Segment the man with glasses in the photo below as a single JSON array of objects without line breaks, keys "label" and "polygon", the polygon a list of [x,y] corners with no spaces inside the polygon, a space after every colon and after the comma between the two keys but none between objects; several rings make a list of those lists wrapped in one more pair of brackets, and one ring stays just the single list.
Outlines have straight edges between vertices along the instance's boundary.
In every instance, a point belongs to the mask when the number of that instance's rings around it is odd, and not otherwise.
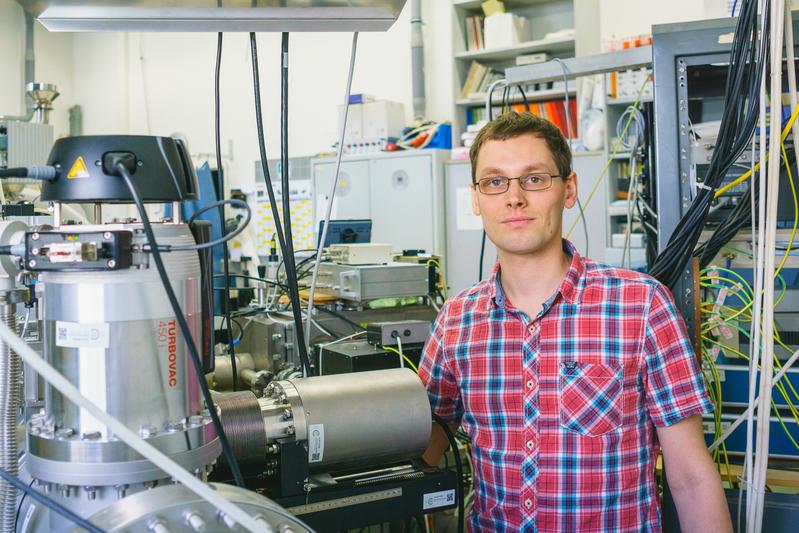
[{"label": "man with glasses", "polygon": [[[482,217],[485,231],[496,247],[499,260],[489,278],[447,300],[434,325],[418,370],[435,412],[455,429],[461,425],[472,441],[475,493],[469,524],[472,531],[661,531],[656,463],[661,450],[683,532],[733,531],[720,479],[706,447],[700,417],[712,409],[699,366],[669,291],[651,277],[632,271],[604,266],[580,256],[572,244],[562,238],[562,209],[575,206],[579,179],[571,168],[571,151],[562,133],[551,122],[527,113],[509,112],[483,127],[471,147],[473,212]],[[424,459],[435,465],[448,445],[443,430],[436,427]]]}]

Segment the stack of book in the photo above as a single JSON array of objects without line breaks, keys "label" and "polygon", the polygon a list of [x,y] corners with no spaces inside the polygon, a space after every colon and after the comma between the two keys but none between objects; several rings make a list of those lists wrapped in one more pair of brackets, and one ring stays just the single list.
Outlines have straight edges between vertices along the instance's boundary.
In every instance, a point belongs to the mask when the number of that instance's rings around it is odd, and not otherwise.
[{"label": "stack of book", "polygon": [[465,18],[464,25],[465,23],[466,47],[468,51],[480,50],[485,48],[484,33],[484,16],[471,16]]},{"label": "stack of book", "polygon": [[[531,102],[529,111],[536,115],[547,119],[552,122],[568,137],[566,116],[564,99],[553,100],[540,102]],[[484,107],[473,107],[466,110],[467,125],[476,124],[489,118],[486,115],[486,111]],[[571,129],[572,138],[578,138],[576,100],[572,97],[569,102]],[[508,107],[513,111],[524,112],[528,110],[524,104],[514,104]],[[497,117],[503,112],[501,104],[493,107],[493,116]]]},{"label": "stack of book", "polygon": [[494,71],[490,68],[477,62],[473,61],[467,74],[466,79],[461,89],[460,99],[480,98],[484,97],[490,84],[497,80],[502,78],[502,73]]}]

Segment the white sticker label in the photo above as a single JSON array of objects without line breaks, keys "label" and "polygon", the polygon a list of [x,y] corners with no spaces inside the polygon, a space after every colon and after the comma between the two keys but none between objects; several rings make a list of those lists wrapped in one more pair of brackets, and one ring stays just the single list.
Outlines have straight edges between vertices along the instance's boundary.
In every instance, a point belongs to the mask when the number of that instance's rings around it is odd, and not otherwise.
[{"label": "white sticker label", "polygon": [[423,496],[423,510],[432,509],[452,505],[454,505],[455,501],[455,489],[425,494]]},{"label": "white sticker label", "polygon": [[309,434],[308,438],[309,446],[309,463],[323,462],[324,450],[324,424],[313,424],[309,426]]},{"label": "white sticker label", "polygon": [[102,348],[104,349],[109,347],[109,323],[87,324],[58,321],[56,323],[56,346],[75,348]]},{"label": "white sticker label", "polygon": [[22,525],[21,530],[23,532],[27,531],[34,513],[36,509],[36,504],[31,504],[28,508],[25,515]]}]

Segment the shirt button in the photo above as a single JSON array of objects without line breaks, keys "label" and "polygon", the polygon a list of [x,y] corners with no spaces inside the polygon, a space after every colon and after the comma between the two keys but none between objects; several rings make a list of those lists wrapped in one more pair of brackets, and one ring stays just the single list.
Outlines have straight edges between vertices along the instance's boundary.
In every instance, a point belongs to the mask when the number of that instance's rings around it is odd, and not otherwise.
[{"label": "shirt button", "polygon": [[526,444],[528,449],[530,449],[532,450],[534,446],[534,444],[533,440],[528,440]]},{"label": "shirt button", "polygon": [[528,331],[531,333],[534,333],[535,331],[535,327],[536,326],[532,325],[528,327]]},{"label": "shirt button", "polygon": [[533,380],[528,380],[526,384],[526,385],[528,389],[532,389],[534,388],[534,384]]},{"label": "shirt button", "polygon": [[532,507],[532,503],[531,499],[527,499],[524,503],[525,507],[528,509],[530,509]]}]

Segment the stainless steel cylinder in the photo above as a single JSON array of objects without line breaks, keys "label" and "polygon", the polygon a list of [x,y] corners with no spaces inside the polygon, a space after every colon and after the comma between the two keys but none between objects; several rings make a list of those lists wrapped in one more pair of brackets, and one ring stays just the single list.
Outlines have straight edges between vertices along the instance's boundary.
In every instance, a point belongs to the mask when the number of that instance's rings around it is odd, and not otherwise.
[{"label": "stainless steel cylinder", "polygon": [[[39,279],[44,286],[43,315],[45,353],[48,361],[87,396],[130,428],[137,430],[153,427],[157,430],[200,412],[202,395],[180,330],[155,267],[152,263],[150,268],[100,272],[44,272]],[[200,269],[197,252],[162,253],[166,270],[196,342],[200,333]],[[107,438],[105,426],[67,400],[52,387],[47,387],[45,394],[46,411],[58,428],[69,428],[79,435],[100,433],[100,438]],[[190,232],[185,225],[158,224],[153,227],[160,244],[189,244],[194,242]],[[125,225],[125,229],[139,230],[141,225]]]},{"label": "stainless steel cylinder", "polygon": [[427,446],[431,432],[431,412],[427,394],[419,378],[408,369],[385,370],[305,378],[274,382],[266,389],[267,396],[259,400],[265,424],[268,444],[287,435],[295,435],[298,440],[308,439],[309,464],[312,469],[372,464],[418,457]]},{"label": "stainless steel cylinder", "polygon": [[[142,254],[137,261],[150,261],[149,267],[100,272],[63,271],[42,273],[44,350],[47,360],[85,395],[106,411],[168,454],[180,459],[192,471],[210,463],[220,453],[209,420],[201,416],[202,398],[197,378],[182,335],[151,256]],[[30,419],[28,424],[29,472],[37,479],[57,483],[86,476],[101,480],[104,471],[120,476],[114,484],[160,478],[163,473],[146,465],[127,467],[143,459],[106,433],[107,428],[48,385],[45,389],[45,410]],[[200,340],[201,318],[200,291],[200,268],[197,251],[162,253],[166,270],[195,342]],[[175,224],[154,224],[154,231],[159,244],[193,244],[194,240],[187,226]],[[95,226],[62,226],[60,231],[96,231],[129,230],[134,232],[134,245],[145,243],[141,224]],[[70,464],[82,465],[79,471],[70,470]]]}]

